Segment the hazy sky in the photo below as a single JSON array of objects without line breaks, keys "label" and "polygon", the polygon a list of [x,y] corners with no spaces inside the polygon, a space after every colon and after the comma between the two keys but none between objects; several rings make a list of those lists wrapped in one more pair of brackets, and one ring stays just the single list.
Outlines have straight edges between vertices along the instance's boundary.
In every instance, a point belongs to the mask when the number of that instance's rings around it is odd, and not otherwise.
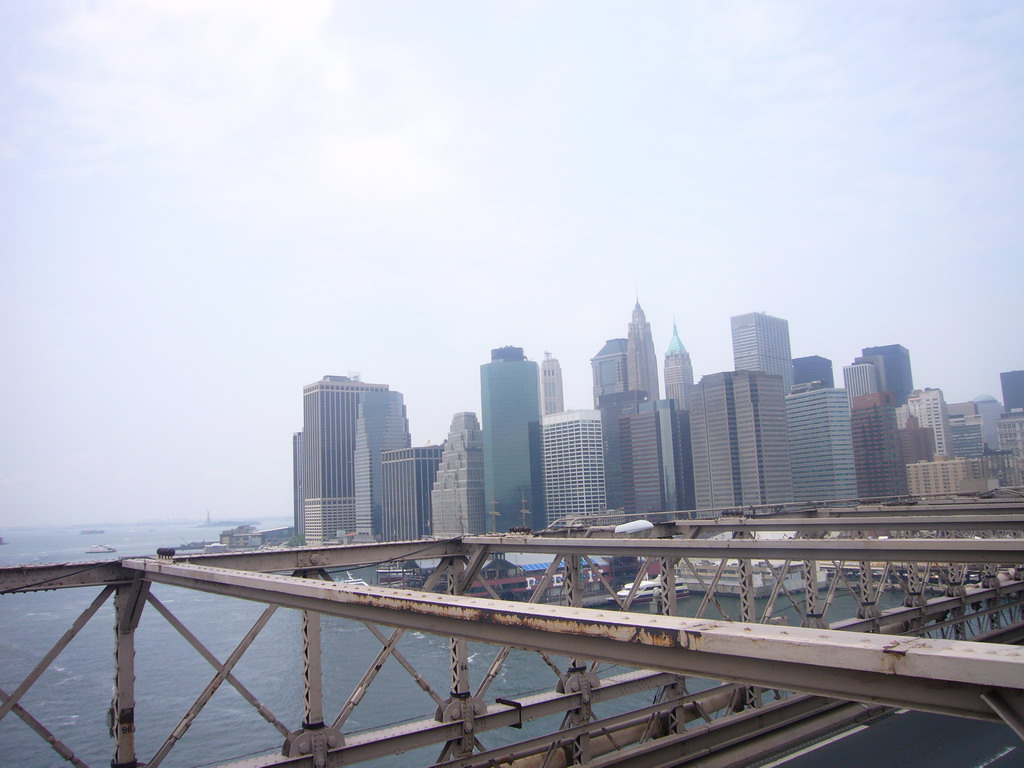
[{"label": "hazy sky", "polygon": [[901,343],[911,351],[915,385],[941,387],[951,402],[999,392],[998,372],[1024,368],[1021,243],[1024,232],[1024,4],[1017,2],[505,3],[151,2],[0,2],[0,525],[153,519],[287,515],[291,510],[291,433],[302,427],[301,387],[327,374],[358,374],[404,393],[415,444],[443,441],[453,412],[479,409],[479,367],[494,346],[517,345],[538,361],[548,349],[562,362],[567,407],[592,407],[589,360],[609,337],[624,336],[638,294],[662,355],[675,317],[698,376],[732,368],[729,316],[760,309],[789,320],[794,356],[824,354],[841,370],[864,346]]}]

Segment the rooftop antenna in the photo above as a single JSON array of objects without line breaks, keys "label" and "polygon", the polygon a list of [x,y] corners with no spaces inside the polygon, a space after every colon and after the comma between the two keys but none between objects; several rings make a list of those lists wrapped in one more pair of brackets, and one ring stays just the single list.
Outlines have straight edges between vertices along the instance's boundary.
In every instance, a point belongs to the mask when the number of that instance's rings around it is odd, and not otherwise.
[{"label": "rooftop antenna", "polygon": [[492,504],[492,509],[488,511],[488,515],[492,516],[494,518],[493,523],[493,532],[497,533],[497,521],[500,514],[497,509],[498,504],[498,500],[494,500],[490,503]]}]

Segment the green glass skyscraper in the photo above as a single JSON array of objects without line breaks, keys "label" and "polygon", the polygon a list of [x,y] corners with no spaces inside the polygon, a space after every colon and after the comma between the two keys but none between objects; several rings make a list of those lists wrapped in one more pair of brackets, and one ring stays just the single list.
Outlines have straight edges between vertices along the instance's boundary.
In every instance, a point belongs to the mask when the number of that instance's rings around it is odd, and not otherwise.
[{"label": "green glass skyscraper", "polygon": [[513,526],[526,525],[536,527],[543,524],[544,518],[542,491],[542,460],[540,450],[540,420],[539,369],[537,363],[527,360],[521,347],[504,347],[492,350],[490,363],[481,365],[481,384],[484,452],[484,477],[486,512],[486,527],[489,532],[502,532]]}]

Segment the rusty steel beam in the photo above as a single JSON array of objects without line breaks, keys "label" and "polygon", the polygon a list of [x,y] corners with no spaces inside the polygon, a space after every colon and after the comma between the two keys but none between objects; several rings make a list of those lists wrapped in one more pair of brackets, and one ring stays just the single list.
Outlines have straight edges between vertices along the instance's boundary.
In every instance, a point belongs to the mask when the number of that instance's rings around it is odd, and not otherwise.
[{"label": "rusty steel beam", "polygon": [[0,568],[0,595],[21,592],[42,591],[75,587],[116,586],[130,583],[133,577],[132,573],[122,568],[118,560],[93,562],[11,566]]},{"label": "rusty steel beam", "polygon": [[776,518],[723,518],[704,520],[681,520],[655,524],[656,535],[664,531],[665,535],[684,533],[693,529],[716,532],[727,531],[800,531],[809,532],[854,531],[886,532],[891,531],[923,531],[1024,530],[1024,514],[1012,514],[996,515],[989,514],[967,515],[961,514],[946,516],[920,514],[895,517],[848,515],[827,518],[811,517]]},{"label": "rusty steel beam", "polygon": [[540,650],[651,669],[892,706],[996,721],[1000,719],[981,696],[995,689],[1003,698],[1016,703],[1024,690],[1024,648],[959,641],[894,637],[815,629],[739,623],[528,604],[373,587],[355,587],[278,575],[243,572],[157,560],[125,560],[124,567],[141,572],[152,581],[304,610],[532,650]]},{"label": "rusty steel beam", "polygon": [[459,545],[459,539],[444,539],[331,546],[225,553],[186,555],[176,555],[174,561],[264,572],[291,572],[307,570],[354,568],[405,559],[430,559],[453,555],[464,555],[472,553]]},{"label": "rusty steel beam", "polygon": [[681,558],[708,558],[841,561],[980,563],[1014,565],[1024,562],[1024,542],[1020,539],[835,539],[767,540],[752,539],[730,540],[597,538],[553,538],[525,535],[479,535],[462,537],[465,546],[490,546],[494,551],[526,552],[550,555],[580,553],[621,556]]}]

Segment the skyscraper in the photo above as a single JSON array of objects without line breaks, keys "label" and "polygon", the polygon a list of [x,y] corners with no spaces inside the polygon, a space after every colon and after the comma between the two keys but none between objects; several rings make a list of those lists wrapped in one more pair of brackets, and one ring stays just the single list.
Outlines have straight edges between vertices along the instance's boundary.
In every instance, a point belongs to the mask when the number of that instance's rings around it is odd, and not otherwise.
[{"label": "skyscraper", "polygon": [[1024,409],[1014,409],[1001,415],[997,423],[999,449],[1012,452],[1019,459],[1024,460]]},{"label": "skyscraper", "polygon": [[544,415],[565,411],[564,404],[562,374],[559,361],[546,351],[541,367],[541,390],[543,405],[542,411]]},{"label": "skyscraper", "polygon": [[604,469],[600,413],[595,410],[572,410],[543,416],[541,421],[544,475],[544,495],[548,524],[562,518],[596,514],[605,509]]},{"label": "skyscraper", "polygon": [[302,464],[303,460],[303,432],[294,432],[292,439],[293,483],[293,523],[296,536],[302,537],[304,529],[304,497]]},{"label": "skyscraper", "polygon": [[356,448],[354,454],[356,510],[356,541],[371,542],[379,538],[382,530],[382,492],[381,453],[385,451],[409,447],[411,442],[403,395],[393,391],[363,393],[360,399],[356,432]]},{"label": "skyscraper", "polygon": [[906,466],[903,460],[897,423],[895,399],[891,392],[885,391],[855,397],[851,409],[851,417],[854,455],[857,477],[858,497],[862,499],[905,495],[908,491]]},{"label": "skyscraper", "polygon": [[610,510],[625,509],[626,501],[624,487],[625,475],[622,458],[622,417],[639,412],[640,405],[648,400],[646,393],[641,391],[621,391],[600,396],[598,410],[601,414],[605,479],[605,487],[607,506]]},{"label": "skyscraper", "polygon": [[875,366],[870,363],[855,363],[843,367],[844,386],[847,392],[851,407],[854,398],[880,391],[878,387],[878,376]]},{"label": "skyscraper", "polygon": [[694,389],[690,417],[694,475],[697,509],[789,502],[793,496],[782,377],[758,371],[739,370],[704,376]]},{"label": "skyscraper", "polygon": [[608,340],[595,357],[591,359],[593,377],[594,407],[599,407],[600,396],[627,391],[628,387],[627,366],[627,351],[628,339],[617,338]]},{"label": "skyscraper", "polygon": [[689,394],[694,384],[693,368],[690,357],[678,334],[676,324],[673,322],[673,335],[666,353],[664,363],[665,395],[667,399],[674,400],[680,409],[688,409]]},{"label": "skyscraper", "polygon": [[414,540],[431,535],[431,490],[434,483],[442,453],[441,446],[424,446],[381,451],[382,497],[382,538],[386,541]]},{"label": "skyscraper", "polygon": [[997,424],[999,417],[1003,411],[1003,405],[991,395],[979,395],[973,399],[976,411],[982,418],[984,440],[989,450],[998,450],[998,441]]},{"label": "skyscraper", "polygon": [[476,416],[473,412],[461,412],[454,415],[442,455],[431,494],[433,524],[432,529],[433,536],[438,538],[485,533],[484,465],[483,434]]},{"label": "skyscraper", "polygon": [[627,349],[627,381],[629,390],[646,392],[651,400],[659,400],[660,394],[657,361],[650,325],[638,301],[634,308],[628,330]]},{"label": "skyscraper", "polygon": [[679,410],[674,399],[641,402],[635,412],[620,417],[623,508],[628,513],[651,513],[692,508],[691,498],[692,470],[688,435],[679,433],[688,426],[687,412]]},{"label": "skyscraper", "polygon": [[366,383],[343,376],[325,376],[322,380],[305,386],[303,390],[303,489],[304,526],[301,532],[309,545],[318,545],[340,534],[356,534],[355,450],[360,400],[366,392],[388,392],[388,385]]},{"label": "skyscraper", "polygon": [[734,363],[736,370],[761,371],[782,377],[785,395],[790,392],[793,382],[793,376],[788,325],[788,321],[762,313],[749,313],[731,318],[731,323]]},{"label": "skyscraper", "polygon": [[947,409],[941,389],[927,388],[923,390],[914,390],[906,400],[905,404],[898,409],[897,414],[901,428],[905,425],[907,415],[911,415],[916,417],[920,426],[933,429],[935,444],[935,458],[952,457],[952,448],[949,431],[949,422]]},{"label": "skyscraper", "polygon": [[877,379],[877,387],[875,391],[888,391],[893,393],[897,407],[905,404],[910,394],[914,390],[909,351],[900,344],[862,348],[862,356],[855,359],[855,363],[869,363],[875,366]]},{"label": "skyscraper", "polygon": [[827,387],[813,388],[786,396],[786,417],[792,469],[794,500],[799,501],[821,501],[858,498],[853,449],[849,401],[845,390]]},{"label": "skyscraper", "polygon": [[481,365],[481,380],[484,452],[485,499],[488,532],[503,531],[523,524],[521,511],[524,507],[532,512],[534,522],[544,523],[542,469],[540,445],[540,401],[538,387],[539,371],[536,363],[526,359],[520,347],[504,347],[492,350],[491,362]]},{"label": "skyscraper", "polygon": [[819,382],[826,388],[835,387],[832,360],[816,355],[797,358],[792,359],[793,373],[793,385],[799,384]]},{"label": "skyscraper", "polygon": [[981,414],[959,414],[949,417],[949,428],[950,448],[953,458],[981,458],[984,454],[985,441],[984,437],[983,420]]},{"label": "skyscraper", "polygon": [[1015,409],[1024,409],[1024,371],[1018,370],[1000,373],[1000,378],[1005,412],[1009,412]]},{"label": "skyscraper", "polygon": [[935,457],[935,447],[934,430],[929,427],[921,427],[917,416],[908,416],[904,425],[899,430],[899,434],[902,457],[902,461],[907,464],[923,461],[932,461]]}]

